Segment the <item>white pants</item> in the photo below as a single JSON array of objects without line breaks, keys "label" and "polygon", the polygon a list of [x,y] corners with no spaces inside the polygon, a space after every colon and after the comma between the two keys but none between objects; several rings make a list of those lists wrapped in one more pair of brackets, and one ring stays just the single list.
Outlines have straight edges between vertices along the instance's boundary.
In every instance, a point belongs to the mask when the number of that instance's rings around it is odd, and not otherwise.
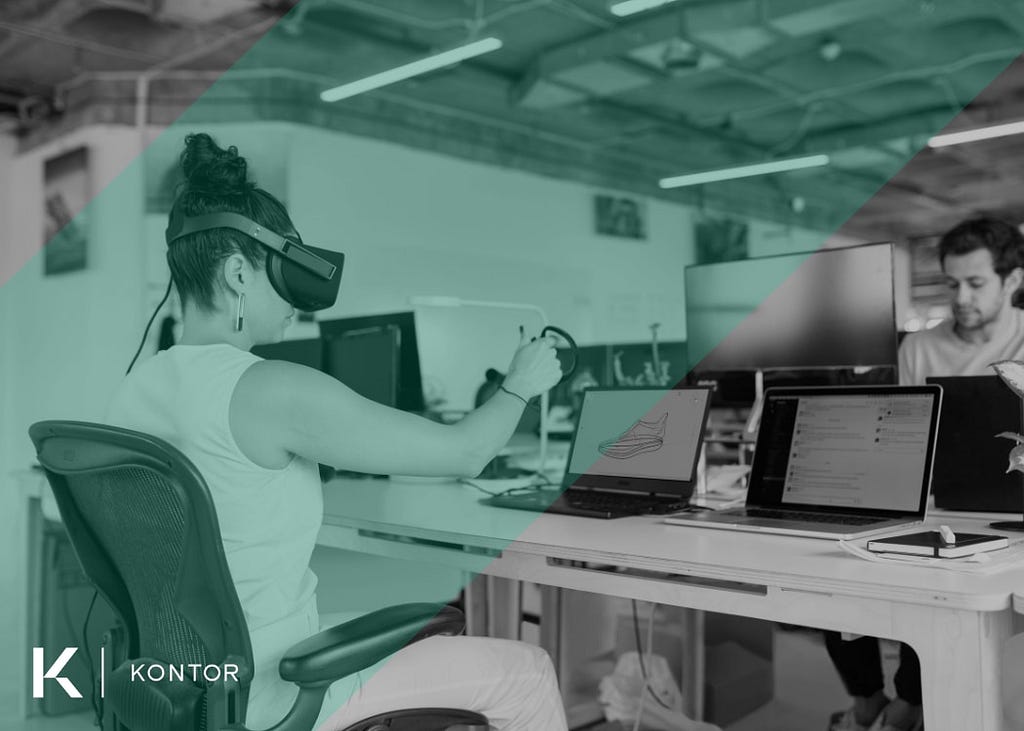
[{"label": "white pants", "polygon": [[567,723],[552,664],[546,652],[526,643],[491,638],[438,636],[422,640],[406,647],[381,664],[332,685],[317,727],[318,731],[337,731],[368,717],[391,710],[420,707],[447,707],[477,712],[487,716],[492,728],[502,731],[566,731]]}]

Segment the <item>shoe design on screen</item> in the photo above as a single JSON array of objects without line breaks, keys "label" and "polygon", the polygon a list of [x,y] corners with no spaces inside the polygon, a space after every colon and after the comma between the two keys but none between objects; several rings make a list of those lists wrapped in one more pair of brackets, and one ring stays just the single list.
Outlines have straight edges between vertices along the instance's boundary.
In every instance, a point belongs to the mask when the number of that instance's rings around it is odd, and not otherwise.
[{"label": "shoe design on screen", "polygon": [[649,421],[639,420],[629,429],[619,436],[601,442],[598,447],[599,451],[604,455],[615,459],[628,459],[641,454],[659,450],[663,445],[668,415],[667,411],[657,421]]}]

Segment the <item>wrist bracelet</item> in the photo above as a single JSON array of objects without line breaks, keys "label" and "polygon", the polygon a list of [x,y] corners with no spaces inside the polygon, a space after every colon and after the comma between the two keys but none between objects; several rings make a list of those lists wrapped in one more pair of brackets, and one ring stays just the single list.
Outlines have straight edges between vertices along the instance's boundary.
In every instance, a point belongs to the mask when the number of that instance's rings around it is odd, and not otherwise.
[{"label": "wrist bracelet", "polygon": [[528,401],[521,396],[509,390],[503,386],[499,386],[499,390],[504,392],[522,401],[524,405],[528,405]]}]

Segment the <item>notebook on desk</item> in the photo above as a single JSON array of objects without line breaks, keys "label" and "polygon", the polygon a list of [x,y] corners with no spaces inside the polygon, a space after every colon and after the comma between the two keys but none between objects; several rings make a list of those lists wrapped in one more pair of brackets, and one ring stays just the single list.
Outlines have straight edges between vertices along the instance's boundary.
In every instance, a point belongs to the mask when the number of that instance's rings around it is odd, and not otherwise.
[{"label": "notebook on desk", "polygon": [[711,513],[683,513],[667,517],[666,522],[673,524],[818,537],[851,539],[921,522],[925,519],[942,392],[937,385],[907,387],[875,386],[796,388],[771,388],[766,391],[745,506]]},{"label": "notebook on desk", "polygon": [[585,391],[572,438],[566,472],[559,487],[518,491],[484,499],[484,503],[500,507],[602,518],[610,518],[649,513],[669,513],[684,506],[692,493],[707,418],[710,390],[702,387],[691,388],[593,388]]}]

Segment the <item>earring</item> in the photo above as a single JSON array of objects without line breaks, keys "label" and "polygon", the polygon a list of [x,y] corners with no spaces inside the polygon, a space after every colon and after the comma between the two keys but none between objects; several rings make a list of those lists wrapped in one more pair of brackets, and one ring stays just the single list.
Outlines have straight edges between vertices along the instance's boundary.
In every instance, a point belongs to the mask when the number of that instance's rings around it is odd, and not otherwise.
[{"label": "earring", "polygon": [[245,297],[244,292],[238,295],[235,325],[235,332],[241,332],[243,328],[243,321]]}]

